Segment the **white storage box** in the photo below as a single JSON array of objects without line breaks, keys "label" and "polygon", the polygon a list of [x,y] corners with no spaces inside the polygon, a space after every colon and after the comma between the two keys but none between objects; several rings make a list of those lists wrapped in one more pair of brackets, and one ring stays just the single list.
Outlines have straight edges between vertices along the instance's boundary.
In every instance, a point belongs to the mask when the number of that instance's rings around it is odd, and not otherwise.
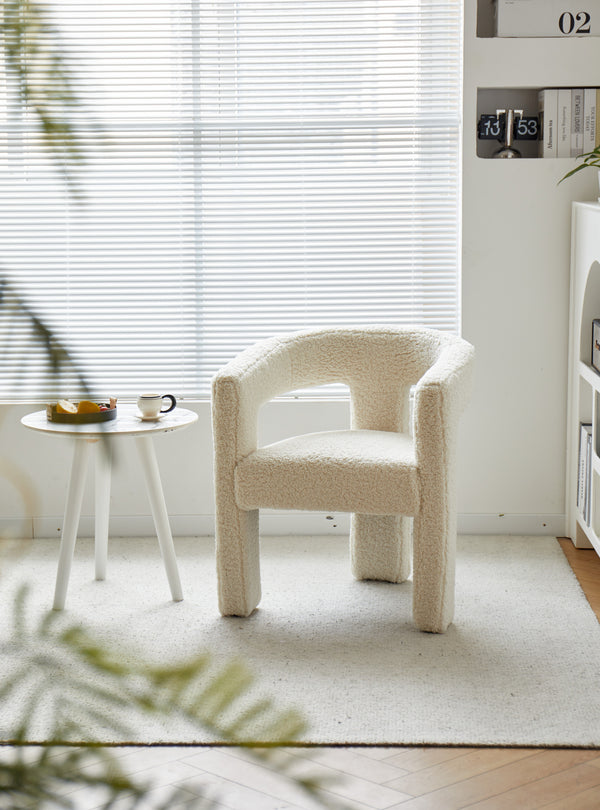
[{"label": "white storage box", "polygon": [[600,0],[495,0],[496,34],[499,37],[555,37],[600,36]]}]

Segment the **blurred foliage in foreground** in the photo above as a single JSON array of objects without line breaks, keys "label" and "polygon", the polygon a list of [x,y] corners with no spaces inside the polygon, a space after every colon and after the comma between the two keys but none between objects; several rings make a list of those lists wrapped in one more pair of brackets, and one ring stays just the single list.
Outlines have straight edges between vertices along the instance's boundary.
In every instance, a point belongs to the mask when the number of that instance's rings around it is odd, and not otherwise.
[{"label": "blurred foliage in foreground", "polygon": [[7,279],[0,274],[0,362],[4,367],[9,366],[14,370],[9,377],[14,381],[15,389],[23,395],[29,391],[24,389],[30,370],[34,373],[37,383],[43,390],[49,380],[58,385],[67,376],[70,388],[74,386],[76,391],[87,398],[92,396],[84,373],[64,344],[28,304]]},{"label": "blurred foliage in foreground", "polygon": [[102,745],[104,739],[139,740],[144,721],[162,724],[164,728],[181,730],[181,741],[197,739],[245,748],[253,760],[275,772],[302,796],[311,798],[313,807],[342,807],[338,802],[323,795],[324,781],[318,776],[293,774],[300,760],[284,749],[306,732],[306,722],[296,709],[277,709],[271,699],[251,696],[256,682],[244,663],[236,659],[218,666],[206,651],[174,666],[155,666],[138,660],[130,653],[98,643],[84,627],[68,622],[62,612],[49,611],[37,620],[28,617],[27,588],[17,591],[9,637],[0,639],[0,694],[2,738],[10,745],[0,749],[0,809],[73,808],[69,793],[79,787],[88,787],[102,794],[97,803],[109,809],[119,799],[119,809],[136,808],[210,807],[200,783],[193,798],[175,789],[153,801],[152,784],[125,775],[119,767],[118,750]]},{"label": "blurred foliage in foreground", "polygon": [[[173,667],[153,667],[98,642],[82,627],[70,624],[51,610],[36,621],[27,619],[27,591],[23,589],[15,596],[14,615],[5,623],[12,628],[7,638],[0,637],[0,725],[3,744],[0,748],[0,810],[57,810],[75,807],[69,793],[81,786],[98,791],[98,806],[166,810],[212,806],[201,787],[193,798],[175,791],[156,798],[151,786],[123,773],[111,748],[102,745],[101,732],[128,740],[135,735],[122,716],[153,717],[220,742],[246,748],[253,758],[285,779],[313,802],[312,806],[341,807],[322,793],[322,780],[293,774],[295,759],[282,748],[303,734],[305,722],[295,710],[277,710],[269,699],[247,699],[254,680],[244,664],[235,660],[215,670],[211,656],[204,653]],[[74,198],[82,200],[77,171],[85,161],[82,137],[70,121],[71,112],[81,105],[75,91],[76,83],[61,48],[59,33],[52,25],[42,4],[29,0],[2,0],[0,7],[0,49],[3,55],[8,94],[7,109],[18,110],[37,124],[38,133]],[[88,391],[83,375],[64,346],[0,273],[0,363],[14,363],[25,380],[32,351],[41,349],[50,378],[57,379],[67,370],[74,371],[84,393]],[[81,729],[98,728],[97,740],[92,740]],[[25,502],[27,497],[25,484],[17,488]]]},{"label": "blurred foliage in foreground", "polygon": [[[6,68],[9,110],[18,108],[22,116],[30,117],[37,127],[42,141],[74,197],[79,197],[80,187],[77,175],[79,167],[85,162],[82,133],[78,132],[72,122],[72,113],[82,105],[75,89],[75,78],[63,53],[59,32],[52,24],[43,4],[30,0],[3,0],[0,6],[0,42]],[[100,128],[89,120],[89,127],[99,135]]]}]

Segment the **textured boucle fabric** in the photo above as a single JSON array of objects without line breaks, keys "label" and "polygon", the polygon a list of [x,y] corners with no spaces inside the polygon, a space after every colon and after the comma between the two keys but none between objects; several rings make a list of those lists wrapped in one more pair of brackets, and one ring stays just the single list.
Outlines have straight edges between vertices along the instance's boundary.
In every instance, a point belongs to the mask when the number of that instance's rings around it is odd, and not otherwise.
[{"label": "textured boucle fabric", "polygon": [[[465,340],[435,330],[369,327],[365,328],[306,331],[267,339],[244,351],[217,374],[213,382],[217,564],[220,611],[225,615],[249,616],[260,600],[258,517],[260,508],[352,511],[351,552],[354,577],[401,582],[410,571],[410,516],[414,516],[413,534],[414,618],[419,629],[443,633],[453,616],[456,518],[455,463],[458,418],[469,396],[473,348]],[[350,388],[351,430],[311,434],[259,448],[257,441],[258,411],[263,403],[287,391],[340,381]],[[413,425],[409,425],[409,391],[415,385]]]},{"label": "textured boucle fabric", "polygon": [[237,504],[244,509],[256,508],[325,510],[382,515],[398,513],[415,515],[419,504],[419,489],[414,444],[407,435],[383,431],[350,430],[307,434],[275,443],[259,449],[238,463],[235,473],[235,491]]}]

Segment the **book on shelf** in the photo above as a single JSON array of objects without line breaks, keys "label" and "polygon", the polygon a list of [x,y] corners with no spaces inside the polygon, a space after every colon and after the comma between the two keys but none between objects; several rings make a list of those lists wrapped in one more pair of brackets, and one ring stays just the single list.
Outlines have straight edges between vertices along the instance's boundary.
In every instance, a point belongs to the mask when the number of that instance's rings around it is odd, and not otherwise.
[{"label": "book on shelf", "polygon": [[571,133],[570,156],[575,157],[582,154],[583,150],[583,118],[584,88],[575,88],[571,90]]},{"label": "book on shelf", "polygon": [[578,470],[577,493],[577,507],[582,510],[584,500],[585,488],[585,437],[584,426],[580,425],[579,447],[578,456]]},{"label": "book on shelf", "polygon": [[581,514],[586,525],[590,526],[591,514],[591,491],[592,469],[592,428],[591,424],[583,423],[580,426],[580,433],[578,467],[577,498],[577,506]]},{"label": "book on shelf", "polygon": [[592,468],[592,431],[590,427],[587,433],[586,450],[586,480],[585,484],[586,488],[584,506],[584,519],[587,525],[590,526],[591,508],[591,490]]},{"label": "book on shelf", "polygon": [[538,110],[540,134],[539,149],[539,156],[544,158],[555,157],[561,158],[578,156],[600,145],[600,123],[597,111],[600,105],[600,88],[549,88],[538,91]]},{"label": "book on shelf", "polygon": [[557,145],[557,158],[571,157],[572,106],[571,90],[568,88],[558,88],[558,122]]},{"label": "book on shelf", "polygon": [[558,89],[554,88],[540,90],[538,94],[538,112],[540,133],[539,150],[539,156],[545,158],[553,158],[557,157],[557,129],[558,107]]},{"label": "book on shelf", "polygon": [[583,95],[583,142],[582,151],[585,153],[592,151],[598,143],[596,134],[597,122],[597,103],[599,90],[595,88],[584,88]]}]

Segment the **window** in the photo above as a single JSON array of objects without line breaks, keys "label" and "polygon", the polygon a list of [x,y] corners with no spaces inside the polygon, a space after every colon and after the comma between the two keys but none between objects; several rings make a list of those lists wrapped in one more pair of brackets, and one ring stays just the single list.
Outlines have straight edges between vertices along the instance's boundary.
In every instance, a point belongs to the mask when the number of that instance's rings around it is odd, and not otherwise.
[{"label": "window", "polygon": [[[48,8],[77,78],[76,88],[84,104],[73,115],[82,128],[91,115],[104,129],[100,144],[89,140],[89,160],[82,175],[85,203],[77,204],[39,144],[32,115],[7,72],[0,72],[7,102],[0,114],[0,262],[18,289],[67,343],[99,393],[129,396],[156,383],[183,396],[207,396],[213,373],[239,351],[264,336],[301,328],[369,323],[423,325],[457,332],[459,324],[458,280],[459,155],[461,92],[461,4],[455,0],[164,0],[92,4],[74,0],[54,0]],[[0,397],[10,399],[15,385],[7,370],[0,382]]]}]

